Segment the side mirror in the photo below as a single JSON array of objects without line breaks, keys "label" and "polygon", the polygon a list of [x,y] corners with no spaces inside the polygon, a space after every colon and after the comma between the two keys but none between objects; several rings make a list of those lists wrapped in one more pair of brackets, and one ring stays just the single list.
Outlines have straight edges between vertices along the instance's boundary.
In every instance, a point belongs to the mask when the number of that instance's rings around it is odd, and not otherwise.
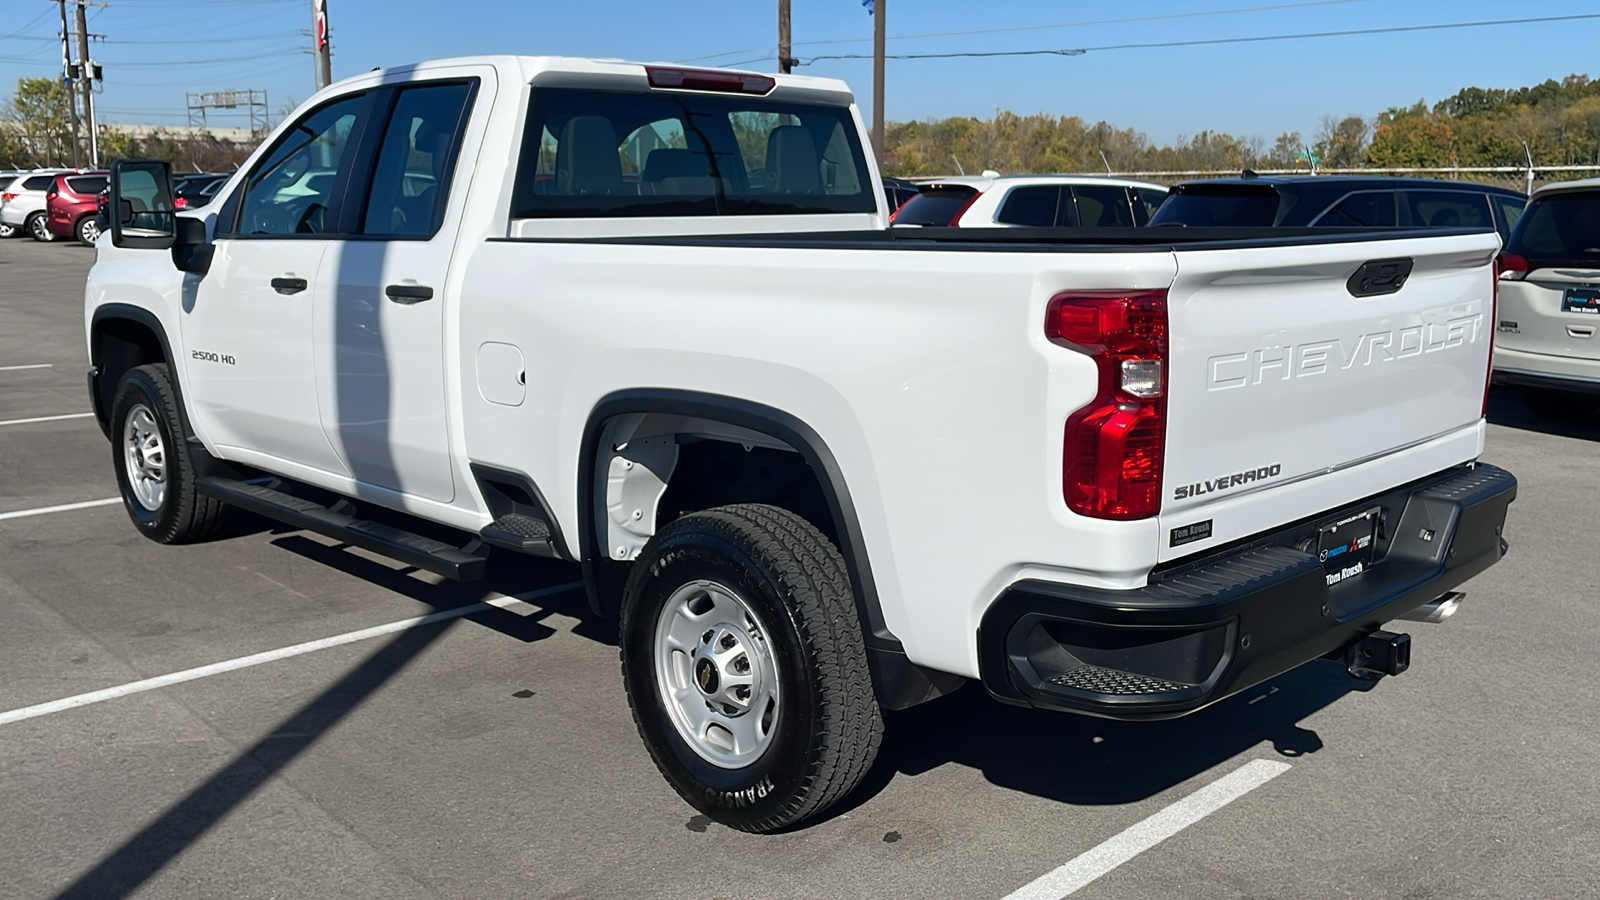
[{"label": "side mirror", "polygon": [[167,161],[144,159],[126,159],[113,162],[110,169],[108,206],[113,246],[140,249],[170,249],[176,241],[176,222],[171,185],[171,166]]}]

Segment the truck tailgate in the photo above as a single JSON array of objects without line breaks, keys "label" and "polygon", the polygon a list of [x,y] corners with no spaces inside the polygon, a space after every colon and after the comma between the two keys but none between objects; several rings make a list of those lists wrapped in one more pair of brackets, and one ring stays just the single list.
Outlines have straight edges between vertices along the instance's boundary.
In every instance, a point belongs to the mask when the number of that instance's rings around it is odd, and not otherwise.
[{"label": "truck tailgate", "polygon": [[[1168,296],[1170,358],[1161,558],[1167,560],[1293,521],[1473,458],[1481,447],[1481,416],[1492,332],[1493,257],[1499,246],[1497,235],[1486,233],[1371,242],[1176,251],[1179,269]],[[1398,290],[1385,290],[1380,261],[1409,260],[1411,268]],[[1361,477],[1340,478],[1339,473],[1367,466]]]}]

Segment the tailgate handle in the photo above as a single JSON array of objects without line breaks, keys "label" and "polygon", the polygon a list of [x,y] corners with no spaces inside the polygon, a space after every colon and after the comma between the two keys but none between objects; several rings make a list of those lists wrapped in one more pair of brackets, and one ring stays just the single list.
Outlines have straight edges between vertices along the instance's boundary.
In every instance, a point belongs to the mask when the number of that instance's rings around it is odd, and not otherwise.
[{"label": "tailgate handle", "polygon": [[1584,326],[1568,325],[1566,329],[1569,337],[1576,338],[1593,338],[1597,330],[1595,326]]},{"label": "tailgate handle", "polygon": [[1410,258],[1392,258],[1367,261],[1357,269],[1347,282],[1347,289],[1352,296],[1359,297],[1381,296],[1398,292],[1412,272],[1414,261]]}]

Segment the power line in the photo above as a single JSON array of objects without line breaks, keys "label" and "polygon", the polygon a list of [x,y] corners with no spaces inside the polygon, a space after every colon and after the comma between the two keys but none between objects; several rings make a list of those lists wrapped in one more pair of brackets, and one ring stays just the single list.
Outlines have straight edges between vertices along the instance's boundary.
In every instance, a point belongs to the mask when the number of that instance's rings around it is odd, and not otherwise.
[{"label": "power line", "polygon": [[[1155,49],[1252,43],[1319,38],[1404,33],[1468,28],[1600,19],[1600,14],[1577,15],[1422,25],[1274,35],[1161,42],[1132,43],[1079,48],[1048,49],[1019,51],[983,51],[890,55],[885,58],[906,60],[916,59],[976,58],[1053,55],[1058,56],[1079,56],[1092,52],[1134,49]],[[872,54],[815,55],[798,63],[808,65],[820,60],[872,59]]]},{"label": "power line", "polygon": [[[1027,31],[1133,23],[1271,11],[1362,2],[1371,2],[1371,0],[1303,0],[1296,2],[1216,10],[1147,15],[1143,16],[996,28],[952,31],[890,36],[887,40],[896,41]],[[843,38],[792,42],[794,46],[813,46],[831,44],[870,43],[872,38]],[[681,60],[679,62],[695,62],[744,53],[759,52],[760,48],[747,48]],[[731,66],[737,63],[724,64]]]}]

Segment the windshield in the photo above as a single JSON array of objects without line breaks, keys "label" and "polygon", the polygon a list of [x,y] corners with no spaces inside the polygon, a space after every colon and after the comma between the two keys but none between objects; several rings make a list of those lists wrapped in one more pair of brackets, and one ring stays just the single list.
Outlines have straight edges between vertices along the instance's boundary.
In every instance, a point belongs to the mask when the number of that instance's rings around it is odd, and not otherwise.
[{"label": "windshield", "polygon": [[1176,185],[1150,220],[1150,226],[1232,227],[1270,227],[1276,224],[1280,197],[1274,188],[1267,186],[1225,184],[1221,185]]},{"label": "windshield", "polygon": [[979,192],[974,188],[963,186],[945,186],[934,188],[924,188],[922,192],[908,200],[893,216],[894,225],[951,226],[956,224],[955,219],[970,203]]},{"label": "windshield", "polygon": [[1578,191],[1537,197],[1527,207],[1513,231],[1506,251],[1525,257],[1533,269],[1555,266],[1578,266],[1591,268],[1600,265],[1600,191]]}]

